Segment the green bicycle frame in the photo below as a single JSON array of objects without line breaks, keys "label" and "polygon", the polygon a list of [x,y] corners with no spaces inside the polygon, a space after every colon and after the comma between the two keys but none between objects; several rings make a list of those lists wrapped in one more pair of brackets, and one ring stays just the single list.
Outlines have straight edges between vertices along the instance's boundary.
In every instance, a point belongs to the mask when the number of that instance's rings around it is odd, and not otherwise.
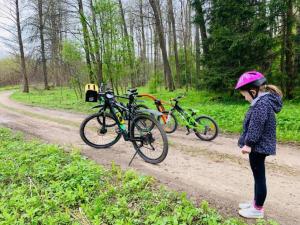
[{"label": "green bicycle frame", "polygon": [[180,115],[183,120],[184,123],[187,128],[192,129],[196,129],[198,124],[199,123],[195,120],[194,115],[192,115],[188,113],[182,108],[178,105],[178,102],[176,102],[176,103],[172,109],[171,108],[171,112],[176,111],[177,111],[179,115]]}]

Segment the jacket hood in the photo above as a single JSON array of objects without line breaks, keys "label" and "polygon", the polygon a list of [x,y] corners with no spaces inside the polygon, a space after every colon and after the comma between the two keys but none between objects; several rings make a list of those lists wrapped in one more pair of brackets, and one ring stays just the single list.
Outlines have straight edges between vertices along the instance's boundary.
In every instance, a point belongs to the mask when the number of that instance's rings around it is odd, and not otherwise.
[{"label": "jacket hood", "polygon": [[257,97],[257,98],[253,105],[255,105],[259,100],[262,101],[266,101],[270,104],[272,108],[275,113],[279,113],[281,111],[282,107],[283,104],[282,99],[279,95],[271,93],[267,92],[269,93],[264,93]]}]

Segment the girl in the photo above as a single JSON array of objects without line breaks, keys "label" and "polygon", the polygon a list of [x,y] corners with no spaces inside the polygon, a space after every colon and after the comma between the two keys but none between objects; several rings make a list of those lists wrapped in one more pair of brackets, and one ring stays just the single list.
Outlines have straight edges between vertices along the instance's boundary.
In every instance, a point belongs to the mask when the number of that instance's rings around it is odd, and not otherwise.
[{"label": "girl", "polygon": [[264,211],[263,206],[266,198],[267,192],[265,172],[265,157],[271,155],[276,155],[276,124],[275,113],[278,113],[282,107],[282,92],[275,86],[266,84],[267,80],[262,74],[256,71],[250,71],[241,75],[235,88],[237,90],[244,96],[246,101],[250,101],[251,105],[245,117],[243,125],[243,132],[239,139],[238,144],[243,154],[249,154],[249,159],[254,179],[254,198],[253,203],[243,203],[239,204],[240,209],[239,214],[246,218],[264,218]]}]

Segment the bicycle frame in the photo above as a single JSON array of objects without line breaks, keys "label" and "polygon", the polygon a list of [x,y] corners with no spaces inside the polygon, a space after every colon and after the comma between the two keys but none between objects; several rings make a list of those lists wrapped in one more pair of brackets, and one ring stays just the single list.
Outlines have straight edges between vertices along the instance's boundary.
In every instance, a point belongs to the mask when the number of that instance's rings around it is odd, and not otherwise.
[{"label": "bicycle frame", "polygon": [[[171,109],[169,112],[170,113],[174,113],[172,112],[177,111],[185,123],[185,126],[188,128],[194,128],[195,130],[197,124],[198,124],[194,118],[193,115],[191,115],[184,110],[184,109],[179,106],[177,100],[175,104],[175,105],[169,103],[162,100],[160,100],[154,96],[149,94],[140,94],[139,97],[145,97],[149,98],[154,101],[155,104],[158,111],[161,112],[166,112],[165,108],[163,104],[165,104],[173,107]],[[166,124],[168,119],[168,115],[163,113],[163,114],[161,117],[164,124]]]},{"label": "bicycle frame", "polygon": [[[120,131],[125,141],[143,141],[143,139],[139,137],[136,138],[130,137],[130,132],[131,121],[132,119],[130,115],[131,115],[132,109],[131,104],[133,99],[129,98],[129,103],[128,108],[127,108],[116,102],[112,102],[114,101],[114,98],[110,99],[105,98],[105,101],[103,107],[98,111],[102,111],[105,112],[108,108],[110,112],[115,120]],[[119,109],[121,108],[123,110],[129,110],[129,114],[127,130],[126,128],[124,124],[125,124],[125,122]],[[105,128],[105,117],[103,117],[103,121],[102,123]]]},{"label": "bicycle frame", "polygon": [[163,104],[169,105],[172,106],[174,105],[169,104],[169,103],[162,100],[160,100],[154,96],[150,94],[146,94],[144,93],[137,96],[140,97],[145,97],[149,98],[154,101],[155,104],[158,111],[161,112],[162,114],[161,117],[164,123],[166,123],[168,118],[168,116],[164,114],[163,113],[164,112],[166,111],[164,106]]},{"label": "bicycle frame", "polygon": [[169,111],[172,112],[177,111],[178,113],[181,117],[185,123],[185,125],[188,129],[189,128],[195,129],[198,124],[194,117],[194,115],[192,114],[187,113],[185,110],[178,105],[178,102],[176,102],[174,106],[173,104],[173,108]]}]

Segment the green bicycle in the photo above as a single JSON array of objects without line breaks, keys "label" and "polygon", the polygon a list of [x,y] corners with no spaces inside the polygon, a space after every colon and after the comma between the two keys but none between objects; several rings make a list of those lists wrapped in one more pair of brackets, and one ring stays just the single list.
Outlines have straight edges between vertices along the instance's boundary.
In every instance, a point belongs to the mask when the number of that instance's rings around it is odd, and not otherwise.
[{"label": "green bicycle", "polygon": [[[172,106],[171,111],[162,111],[163,115],[158,118],[164,129],[167,133],[174,133],[178,126],[178,121],[174,113],[176,111],[182,119],[187,129],[187,135],[191,133],[191,129],[199,139],[206,141],[210,141],[216,138],[218,134],[219,130],[217,123],[209,116],[203,115],[196,117],[197,111],[190,108],[191,114],[187,113],[184,109],[179,106],[179,100],[185,96],[179,96],[170,100],[171,102],[175,102],[175,104],[171,104]],[[161,101],[156,101],[156,104],[162,104]],[[161,107],[156,106],[160,109]]]}]

